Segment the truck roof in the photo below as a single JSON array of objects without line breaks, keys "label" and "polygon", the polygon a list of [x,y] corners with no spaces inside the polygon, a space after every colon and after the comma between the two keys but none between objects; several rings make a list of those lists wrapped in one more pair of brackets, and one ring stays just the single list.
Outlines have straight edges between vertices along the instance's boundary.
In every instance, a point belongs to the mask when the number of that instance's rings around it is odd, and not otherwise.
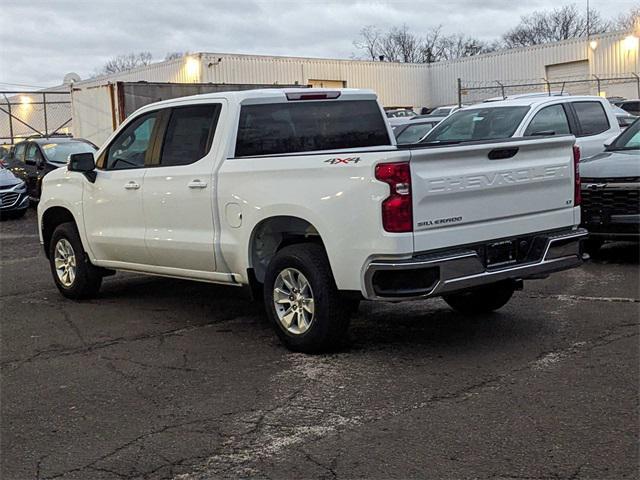
[{"label": "truck roof", "polygon": [[339,92],[339,96],[334,98],[338,100],[361,100],[370,99],[374,100],[378,97],[373,90],[367,89],[344,88],[342,89],[320,88],[268,88],[262,89],[221,92],[208,93],[196,95],[181,97],[149,104],[143,108],[161,105],[168,105],[176,103],[182,103],[195,100],[218,99],[225,99],[239,103],[257,103],[284,102],[288,101],[287,94],[313,95],[330,94],[333,92]]},{"label": "truck roof", "polygon": [[606,100],[599,96],[587,95],[577,96],[579,95],[565,95],[561,96],[557,95],[553,95],[549,96],[542,96],[514,98],[497,101],[485,102],[462,108],[466,110],[471,109],[479,109],[510,106],[531,106],[549,103],[563,103],[571,101],[572,102],[584,100],[597,100],[599,101]]}]

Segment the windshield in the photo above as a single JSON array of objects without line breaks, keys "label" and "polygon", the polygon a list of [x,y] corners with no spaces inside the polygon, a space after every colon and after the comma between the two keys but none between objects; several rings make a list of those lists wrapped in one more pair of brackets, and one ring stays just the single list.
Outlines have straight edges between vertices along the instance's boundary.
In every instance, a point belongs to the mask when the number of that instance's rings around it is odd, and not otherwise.
[{"label": "windshield", "polygon": [[640,120],[637,120],[629,127],[607,148],[608,151],[621,150],[640,150]]},{"label": "windshield", "polygon": [[438,122],[424,122],[426,123],[412,124],[410,125],[399,133],[396,138],[398,144],[407,144],[418,143]]},{"label": "windshield", "polygon": [[452,107],[440,107],[433,110],[430,114],[430,115],[435,116],[447,116],[451,113]]},{"label": "windshield", "polygon": [[79,153],[92,153],[97,150],[90,144],[80,141],[69,141],[71,142],[57,143],[50,143],[42,145],[42,149],[48,161],[55,163],[67,163],[69,155]]},{"label": "windshield", "polygon": [[514,133],[529,109],[529,106],[514,106],[512,107],[495,107],[477,108],[466,110],[458,110],[438,124],[424,139],[422,143],[457,143],[467,141],[475,141],[510,138]]}]

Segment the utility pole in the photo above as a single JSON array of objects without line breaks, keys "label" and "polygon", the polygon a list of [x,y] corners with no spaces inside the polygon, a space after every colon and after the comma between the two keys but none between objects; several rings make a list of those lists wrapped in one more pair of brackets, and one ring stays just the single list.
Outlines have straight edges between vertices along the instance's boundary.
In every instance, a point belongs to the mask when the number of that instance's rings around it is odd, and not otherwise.
[{"label": "utility pole", "polygon": [[586,0],[586,6],[587,10],[586,15],[586,24],[587,42],[591,41],[590,40],[590,15],[589,0]]}]

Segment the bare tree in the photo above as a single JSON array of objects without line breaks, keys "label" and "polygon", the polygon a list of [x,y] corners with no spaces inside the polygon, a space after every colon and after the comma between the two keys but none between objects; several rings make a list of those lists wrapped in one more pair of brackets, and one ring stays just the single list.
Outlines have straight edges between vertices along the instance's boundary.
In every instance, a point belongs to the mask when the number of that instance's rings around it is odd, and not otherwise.
[{"label": "bare tree", "polygon": [[380,42],[382,33],[378,28],[372,25],[363,27],[360,31],[360,35],[359,39],[353,41],[353,45],[358,49],[364,51],[367,59],[374,60],[378,60],[380,53]]},{"label": "bare tree", "polygon": [[619,30],[634,31],[640,30],[640,7],[635,7],[625,14],[621,14],[616,18],[615,23],[615,28]]},{"label": "bare tree", "polygon": [[114,57],[104,64],[104,66],[100,69],[99,74],[112,74],[132,69],[141,66],[148,65],[152,62],[152,57],[151,53],[147,51],[136,53],[131,53]]},{"label": "bare tree", "polygon": [[355,47],[365,52],[366,58],[391,62],[414,63],[430,63],[442,60],[451,59],[485,53],[496,48],[479,40],[459,34],[449,35],[443,35],[441,26],[430,29],[423,37],[410,31],[406,24],[399,27],[394,27],[384,33],[373,26],[364,27],[360,32],[360,38],[353,42]]},{"label": "bare tree", "polygon": [[505,46],[509,48],[528,46],[563,40],[571,38],[585,36],[589,33],[593,34],[606,32],[611,29],[611,23],[604,20],[596,10],[590,9],[588,15],[573,4],[549,11],[537,11],[529,15],[522,16],[518,25],[502,36]]},{"label": "bare tree", "polygon": [[165,61],[178,59],[186,56],[189,55],[189,51],[180,52],[182,51],[175,51],[173,52],[169,52],[165,55],[164,59]]},{"label": "bare tree", "polygon": [[474,38],[465,36],[464,34],[454,34],[441,39],[441,51],[440,56],[442,60],[450,60],[458,58],[462,58],[491,52],[499,49],[499,45],[496,43],[490,44]]}]

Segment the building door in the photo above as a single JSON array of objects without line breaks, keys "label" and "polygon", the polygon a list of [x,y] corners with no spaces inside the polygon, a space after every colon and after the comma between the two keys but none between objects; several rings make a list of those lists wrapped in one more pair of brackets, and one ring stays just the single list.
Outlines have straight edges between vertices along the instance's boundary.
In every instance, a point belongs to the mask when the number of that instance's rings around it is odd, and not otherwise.
[{"label": "building door", "polygon": [[[589,63],[588,60],[569,62],[546,65],[546,77],[549,82],[569,82],[564,84],[556,83],[551,86],[552,91],[561,91],[576,95],[589,95],[595,92],[596,88],[592,86],[591,82],[585,81],[590,80],[589,69]],[[580,83],[571,83],[577,80],[586,80]]]},{"label": "building door", "polygon": [[338,80],[329,80],[309,79],[308,83],[311,87],[316,88],[346,88],[346,81]]}]

